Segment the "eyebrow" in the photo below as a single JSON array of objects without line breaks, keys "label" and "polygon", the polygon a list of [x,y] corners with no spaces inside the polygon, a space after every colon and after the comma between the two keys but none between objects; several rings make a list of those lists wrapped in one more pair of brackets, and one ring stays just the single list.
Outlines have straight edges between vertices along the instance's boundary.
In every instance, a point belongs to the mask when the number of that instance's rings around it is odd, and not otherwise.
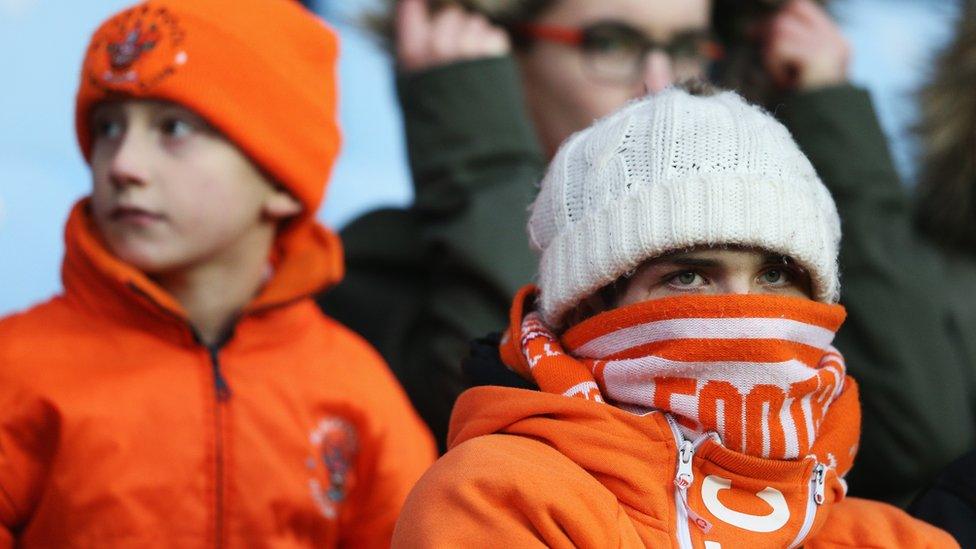
[{"label": "eyebrow", "polygon": [[[706,268],[715,268],[721,266],[722,262],[718,260],[706,258],[689,257],[680,255],[670,257],[666,256],[658,259],[650,263],[651,267],[662,266],[676,266]],[[780,254],[770,253],[763,256],[763,265],[780,265],[795,264],[795,261],[788,257]]]},{"label": "eyebrow", "polygon": [[719,266],[720,262],[712,259],[676,256],[677,257],[665,257],[655,261],[651,262],[651,266],[661,266],[668,265],[683,266],[705,268],[713,268]]},{"label": "eyebrow", "polygon": [[672,39],[688,39],[711,38],[713,34],[707,27],[689,27],[691,28],[680,29],[672,34]]},{"label": "eyebrow", "polygon": [[104,102],[94,106],[90,112],[90,117],[94,119],[95,118],[110,113],[115,113],[121,111],[121,105],[119,102],[110,101]]},{"label": "eyebrow", "polygon": [[770,264],[787,265],[797,265],[794,259],[788,256],[780,254],[771,253],[765,255],[763,259],[763,264],[766,265]]}]

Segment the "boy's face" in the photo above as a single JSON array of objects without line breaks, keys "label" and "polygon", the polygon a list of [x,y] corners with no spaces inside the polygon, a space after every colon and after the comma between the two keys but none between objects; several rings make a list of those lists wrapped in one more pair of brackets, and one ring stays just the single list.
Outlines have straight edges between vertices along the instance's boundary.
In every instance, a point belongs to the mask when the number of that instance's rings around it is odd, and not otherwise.
[{"label": "boy's face", "polygon": [[278,221],[301,211],[300,203],[283,190],[276,189],[246,156],[192,111],[172,103],[160,101],[128,100],[100,104],[92,112],[93,143],[91,163],[93,176],[92,207],[95,222],[111,251],[122,260],[149,274],[158,274],[186,268],[237,253],[258,234],[273,231]]},{"label": "boy's face", "polygon": [[788,258],[760,250],[759,249],[702,249],[676,253],[657,258],[643,265],[629,279],[618,299],[617,307],[670,296],[696,294],[770,294],[813,299],[809,274]]}]

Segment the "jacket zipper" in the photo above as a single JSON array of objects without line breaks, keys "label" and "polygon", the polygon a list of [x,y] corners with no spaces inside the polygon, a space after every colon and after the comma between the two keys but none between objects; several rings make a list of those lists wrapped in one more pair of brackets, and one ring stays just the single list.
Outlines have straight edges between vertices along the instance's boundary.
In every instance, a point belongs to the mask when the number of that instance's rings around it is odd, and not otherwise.
[{"label": "jacket zipper", "polygon": [[817,508],[825,502],[825,485],[827,469],[825,464],[814,461],[815,465],[809,482],[808,493],[808,499],[804,521],[800,531],[795,539],[789,546],[791,549],[800,546],[805,539],[809,534],[816,516]]},{"label": "jacket zipper", "polygon": [[681,549],[693,549],[689,524],[689,520],[694,522],[706,535],[711,529],[713,524],[693,510],[688,503],[687,491],[694,482],[693,463],[694,454],[699,446],[705,441],[715,436],[709,433],[704,434],[693,442],[684,439],[676,422],[670,414],[665,415],[675,440],[678,451],[677,468],[674,480],[675,488],[674,496],[675,500],[677,520],[677,536],[678,544]]},{"label": "jacket zipper", "polygon": [[[693,442],[684,439],[676,422],[670,414],[665,414],[678,448],[678,463],[675,478],[675,500],[677,512],[677,535],[679,547],[683,549],[693,549],[688,520],[692,521],[707,534],[713,525],[690,508],[687,498],[687,489],[694,483],[693,462],[694,454],[703,442],[714,435],[704,434]],[[815,519],[817,508],[825,502],[825,488],[827,469],[826,464],[816,462],[808,484],[808,499],[804,522],[794,541],[788,546],[792,549],[799,546],[809,534]]]},{"label": "jacket zipper", "polygon": [[225,462],[223,436],[223,415],[224,404],[231,396],[230,388],[222,372],[219,356],[221,345],[207,345],[212,372],[216,401],[214,410],[215,446],[215,547],[219,549],[223,546],[224,490]]},{"label": "jacket zipper", "polygon": [[[225,461],[222,431],[224,405],[231,396],[231,389],[222,371],[219,359],[219,352],[233,337],[234,329],[241,318],[235,319],[228,330],[215,345],[205,344],[199,333],[186,319],[159,305],[152,297],[133,282],[128,282],[125,286],[152,305],[166,316],[189,328],[195,342],[207,350],[211,367],[216,398],[216,403],[214,416],[215,438],[215,546],[219,549],[223,546],[224,479]],[[245,311],[245,315],[284,307],[308,298],[312,293],[275,304],[263,306],[249,311]]]}]

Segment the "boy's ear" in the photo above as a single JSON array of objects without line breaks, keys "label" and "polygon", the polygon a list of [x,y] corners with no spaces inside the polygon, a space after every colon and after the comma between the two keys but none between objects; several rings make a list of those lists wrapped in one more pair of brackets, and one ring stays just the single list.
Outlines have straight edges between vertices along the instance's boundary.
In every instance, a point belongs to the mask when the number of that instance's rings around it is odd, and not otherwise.
[{"label": "boy's ear", "polygon": [[265,200],[263,211],[266,216],[275,220],[279,220],[294,216],[302,212],[303,207],[300,201],[284,189],[276,188],[267,197]]}]

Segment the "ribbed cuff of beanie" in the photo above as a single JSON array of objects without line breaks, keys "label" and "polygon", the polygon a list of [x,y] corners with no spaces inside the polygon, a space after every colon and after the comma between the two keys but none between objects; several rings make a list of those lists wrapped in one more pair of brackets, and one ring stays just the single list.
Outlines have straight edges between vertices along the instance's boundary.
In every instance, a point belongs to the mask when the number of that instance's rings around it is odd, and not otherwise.
[{"label": "ribbed cuff of beanie", "polygon": [[[790,256],[810,272],[815,300],[834,303],[839,297],[836,257],[839,227],[829,222],[834,206],[828,192],[814,179],[803,181],[757,180],[745,174],[714,174],[644,187],[598,209],[565,229],[551,242],[542,259],[539,278],[547,282],[540,296],[540,310],[549,325],[559,326],[564,315],[583,299],[645,261],[667,253],[693,247],[736,245],[758,248]],[[817,199],[811,202],[811,192]]]}]

